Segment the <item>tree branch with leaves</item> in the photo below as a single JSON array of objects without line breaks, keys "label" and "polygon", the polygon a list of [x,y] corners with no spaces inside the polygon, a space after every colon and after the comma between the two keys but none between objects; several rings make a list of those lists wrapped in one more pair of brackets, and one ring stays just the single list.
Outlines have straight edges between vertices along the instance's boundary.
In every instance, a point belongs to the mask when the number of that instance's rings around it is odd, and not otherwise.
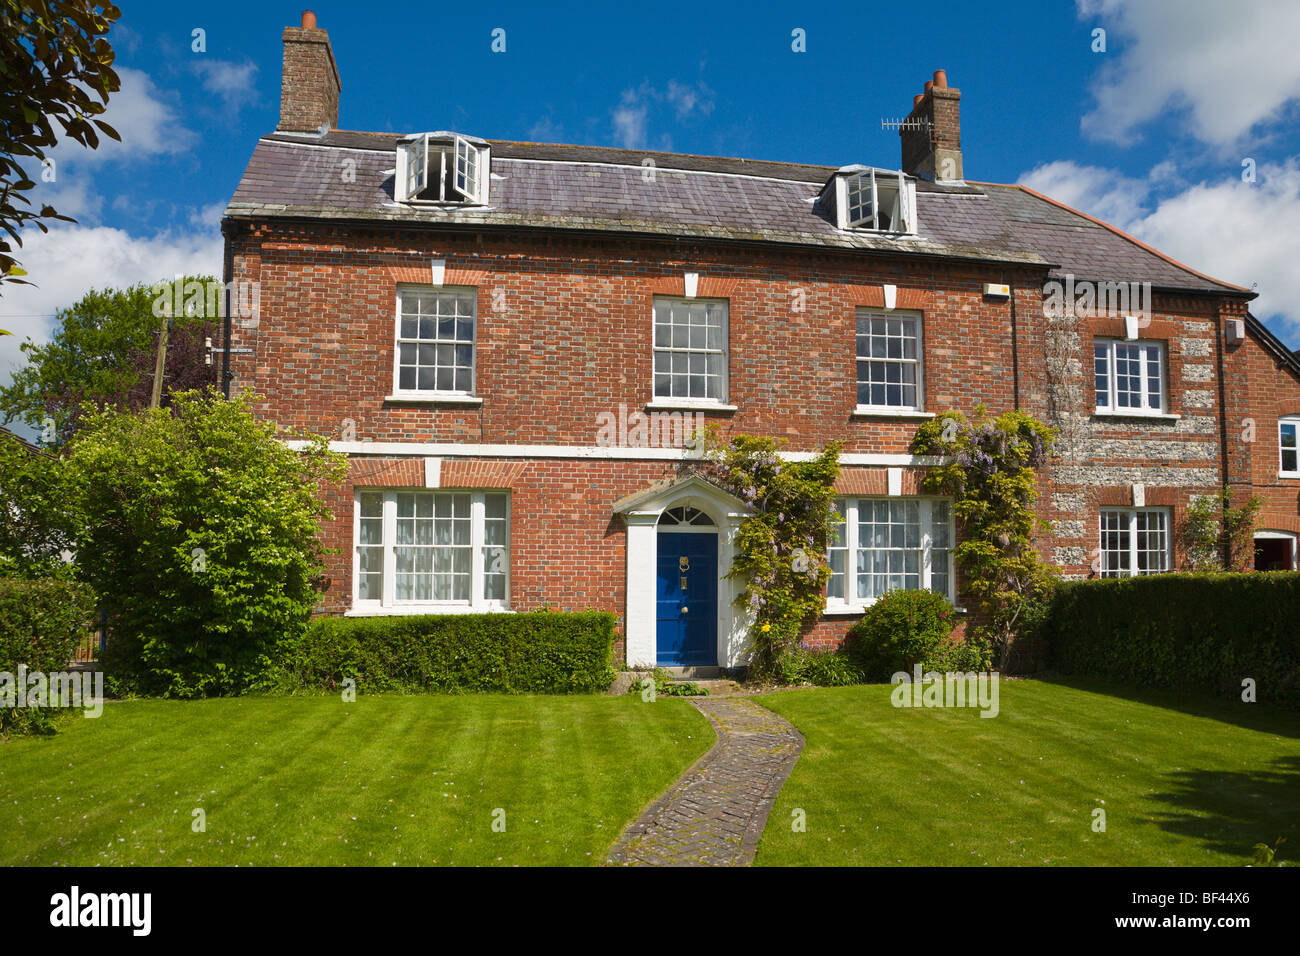
[{"label": "tree branch with leaves", "polygon": [[110,93],[120,90],[120,81],[112,66],[114,53],[105,37],[121,13],[115,5],[74,0],[0,0],[0,231],[0,285],[7,281],[25,283],[13,252],[22,245],[20,230],[31,225],[46,233],[46,220],[74,221],[47,204],[35,211],[27,194],[37,186],[22,164],[35,162],[45,168],[50,151],[61,137],[91,149],[98,148],[100,133],[120,141],[117,131],[98,117],[105,111]]}]

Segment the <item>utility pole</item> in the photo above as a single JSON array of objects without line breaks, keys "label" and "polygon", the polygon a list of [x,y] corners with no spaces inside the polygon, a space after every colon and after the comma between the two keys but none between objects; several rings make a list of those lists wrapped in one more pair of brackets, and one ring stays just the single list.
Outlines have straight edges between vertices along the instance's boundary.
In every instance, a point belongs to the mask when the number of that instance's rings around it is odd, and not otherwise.
[{"label": "utility pole", "polygon": [[162,385],[165,366],[166,350],[172,318],[168,316],[160,331],[157,350],[155,369],[150,404],[150,409],[157,409],[160,405]]}]

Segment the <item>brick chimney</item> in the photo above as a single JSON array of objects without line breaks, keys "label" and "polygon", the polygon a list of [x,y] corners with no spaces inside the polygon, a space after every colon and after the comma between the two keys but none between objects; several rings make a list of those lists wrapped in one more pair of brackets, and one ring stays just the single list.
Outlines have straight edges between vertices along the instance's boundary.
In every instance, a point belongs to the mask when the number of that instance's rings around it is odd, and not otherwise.
[{"label": "brick chimney", "polygon": [[963,180],[959,111],[960,91],[947,85],[946,70],[936,70],[932,81],[925,82],[924,93],[915,96],[913,108],[900,132],[902,151],[903,172],[938,182],[953,182]]},{"label": "brick chimney", "polygon": [[325,30],[317,28],[315,14],[307,9],[303,13],[300,27],[285,27],[283,34],[284,48],[280,121],[277,130],[293,132],[314,132],[336,128],[338,123],[338,107],[341,83],[328,36]]}]

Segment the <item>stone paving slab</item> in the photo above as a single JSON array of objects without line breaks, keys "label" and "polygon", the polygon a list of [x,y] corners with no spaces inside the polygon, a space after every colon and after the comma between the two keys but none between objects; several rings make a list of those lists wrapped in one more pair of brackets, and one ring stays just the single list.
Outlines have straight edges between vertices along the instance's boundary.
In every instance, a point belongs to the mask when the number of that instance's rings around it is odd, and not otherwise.
[{"label": "stone paving slab", "polygon": [[803,748],[804,740],[794,727],[773,712],[744,697],[694,699],[690,702],[712,722],[719,741],[626,830],[607,858],[610,864],[652,866],[741,866],[750,864],[773,804]]}]

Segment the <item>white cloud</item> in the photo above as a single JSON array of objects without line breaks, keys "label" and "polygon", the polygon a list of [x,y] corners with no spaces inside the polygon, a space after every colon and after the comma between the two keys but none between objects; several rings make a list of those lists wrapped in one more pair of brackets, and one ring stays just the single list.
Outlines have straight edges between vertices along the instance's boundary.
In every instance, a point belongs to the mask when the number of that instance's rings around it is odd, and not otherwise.
[{"label": "white cloud", "polygon": [[530,127],[528,134],[530,141],[552,143],[562,142],[563,131],[562,126],[556,124],[550,115],[539,120]]},{"label": "white cloud", "polygon": [[[714,110],[712,92],[703,82],[696,86],[669,79],[666,92],[662,92],[646,81],[639,88],[623,90],[619,104],[611,112],[616,142],[625,148],[637,149],[646,147],[651,114],[666,106],[672,109],[675,119],[680,122],[695,116],[707,116]],[[659,149],[671,149],[671,137],[667,134],[661,134]]]},{"label": "white cloud", "polygon": [[120,68],[121,90],[110,95],[107,112],[99,117],[114,127],[121,137],[121,143],[101,134],[98,148],[91,151],[65,138],[47,152],[49,167],[27,164],[27,173],[37,185],[28,195],[34,208],[49,203],[61,214],[71,216],[82,222],[97,223],[103,208],[102,184],[97,169],[101,164],[113,162],[125,164],[158,156],[184,153],[195,145],[196,135],[181,123],[179,116],[147,74],[130,68]]},{"label": "white cloud", "polygon": [[712,91],[702,83],[697,87],[679,83],[675,80],[669,80],[666,98],[673,107],[678,120],[684,119],[697,110],[705,117],[713,111]]},{"label": "white cloud", "polygon": [[1236,0],[1230,5],[1186,2],[1182,0],[1076,0],[1080,20],[1108,29],[1107,53],[1095,55],[1104,62],[1093,90],[1097,106],[1083,117],[1081,127],[1088,136],[1121,143],[1140,133],[1142,125],[1170,108],[1189,110],[1193,134],[1207,144],[1224,147],[1234,144],[1258,124],[1280,118],[1290,102],[1300,97],[1300,58],[1295,51],[1296,37],[1300,35],[1300,4],[1292,0]]},{"label": "white cloud", "polygon": [[118,228],[58,225],[47,234],[26,231],[19,257],[33,285],[24,286],[7,283],[0,287],[0,327],[15,334],[0,337],[0,384],[7,384],[14,370],[26,361],[18,347],[28,337],[40,343],[49,340],[55,310],[72,305],[92,288],[119,287],[171,278],[177,274],[207,274],[221,277],[223,242],[215,228],[191,233],[166,232],[150,237],[135,237]]},{"label": "white cloud", "polygon": [[1021,175],[1018,182],[1068,205],[1101,219],[1126,231],[1141,214],[1151,188],[1149,182],[1124,176],[1116,171],[1094,166],[1085,166],[1066,159],[1043,164]]},{"label": "white cloud", "polygon": [[1191,268],[1230,283],[1252,288],[1260,294],[1249,307],[1260,318],[1280,318],[1292,339],[1300,334],[1300,271],[1293,266],[1300,257],[1300,240],[1293,226],[1300,221],[1300,156],[1281,163],[1260,165],[1254,184],[1235,176],[1179,187],[1169,193],[1169,183],[1154,175],[1143,181],[1126,177],[1114,170],[1062,161],[1037,167],[1021,176],[1019,182],[1118,227]]},{"label": "white cloud", "polygon": [[237,63],[229,61],[203,58],[193,64],[194,71],[199,77],[203,89],[221,99],[227,109],[233,111],[255,100],[257,93],[255,83],[258,67],[252,62]]},{"label": "white cloud", "polygon": [[615,137],[620,146],[631,149],[642,148],[645,144],[648,108],[643,96],[634,90],[624,90],[620,103],[612,112]]},{"label": "white cloud", "polygon": [[1256,183],[1247,183],[1236,177],[1196,185],[1158,203],[1154,211],[1135,224],[1136,236],[1176,259],[1220,279],[1249,287],[1255,284],[1259,297],[1250,304],[1251,311],[1260,318],[1281,317],[1293,339],[1300,334],[1300,272],[1294,265],[1300,257],[1300,240],[1294,228],[1300,221],[1300,158],[1293,157],[1280,165],[1260,165]]},{"label": "white cloud", "polygon": [[100,117],[114,127],[121,137],[121,143],[101,135],[99,148],[92,151],[71,143],[61,143],[55,151],[88,162],[115,160],[126,161],[163,154],[183,153],[194,145],[196,135],[185,127],[165,94],[154,83],[147,73],[124,67],[117,70],[122,85],[118,92],[110,94],[106,113]]}]

